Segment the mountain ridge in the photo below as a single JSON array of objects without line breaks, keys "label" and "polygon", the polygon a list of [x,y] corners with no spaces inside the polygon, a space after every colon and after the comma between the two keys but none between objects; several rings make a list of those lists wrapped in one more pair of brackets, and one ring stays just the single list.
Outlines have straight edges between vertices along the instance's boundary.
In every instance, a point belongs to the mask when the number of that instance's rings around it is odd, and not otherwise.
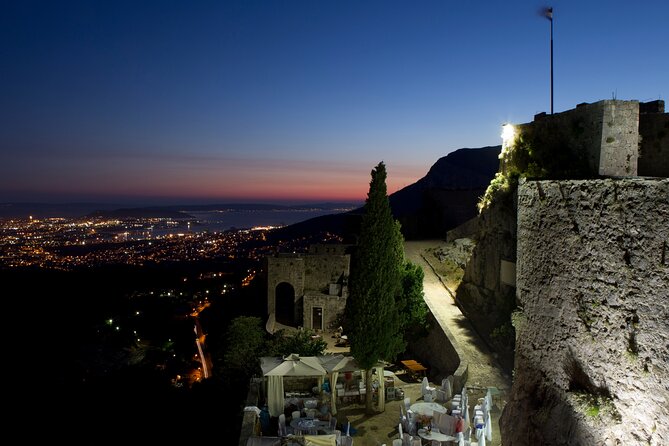
[{"label": "mountain ridge", "polygon": [[[478,215],[476,204],[499,168],[499,156],[501,145],[477,148],[464,148],[458,149],[440,158],[433,164],[424,177],[390,195],[389,199],[394,217],[402,224],[402,233],[406,239],[417,239],[445,237],[447,231]],[[343,234],[346,243],[355,243],[355,235],[365,207],[360,207],[348,212],[317,217],[273,231],[272,237],[277,239],[321,231]]]}]

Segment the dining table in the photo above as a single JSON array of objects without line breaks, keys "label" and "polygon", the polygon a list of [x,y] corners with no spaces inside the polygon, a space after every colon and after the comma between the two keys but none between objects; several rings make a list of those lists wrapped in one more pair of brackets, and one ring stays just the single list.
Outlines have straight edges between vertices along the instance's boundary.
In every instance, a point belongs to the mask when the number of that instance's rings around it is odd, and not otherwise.
[{"label": "dining table", "polygon": [[433,402],[416,402],[409,407],[411,411],[418,414],[427,416],[432,417],[434,412],[447,413],[447,409],[439,403]]},{"label": "dining table", "polygon": [[328,429],[331,424],[327,421],[323,421],[318,419],[312,418],[299,418],[291,420],[290,425],[293,429],[304,431],[314,430],[312,429],[321,430]]},{"label": "dining table", "polygon": [[428,432],[425,428],[420,428],[417,432],[419,436],[423,439],[430,441],[434,440],[440,442],[452,442],[457,440],[456,437],[451,436],[434,430]]}]

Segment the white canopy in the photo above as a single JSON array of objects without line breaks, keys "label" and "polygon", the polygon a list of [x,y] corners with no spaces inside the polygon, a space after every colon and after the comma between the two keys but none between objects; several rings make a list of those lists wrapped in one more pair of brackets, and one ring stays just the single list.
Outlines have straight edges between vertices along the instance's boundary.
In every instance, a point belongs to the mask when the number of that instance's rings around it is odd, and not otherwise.
[{"label": "white canopy", "polygon": [[[260,357],[263,375],[267,377],[267,391],[269,412],[271,416],[277,416],[283,412],[284,406],[284,394],[283,377],[304,376],[322,377],[328,374],[330,375],[332,397],[330,401],[332,414],[336,414],[336,385],[338,373],[357,371],[362,369],[353,357],[341,355],[331,355],[316,357],[301,357],[297,354],[291,354],[283,358],[279,357]],[[384,383],[382,377],[379,381],[380,388],[379,393],[380,397],[379,404],[383,408],[384,402]],[[379,362],[373,368],[377,369],[381,377],[384,365]]]},{"label": "white canopy", "polygon": [[263,375],[267,377],[267,386],[268,406],[270,415],[275,417],[282,413],[284,408],[284,394],[283,377],[288,376],[309,376],[322,377],[328,373],[322,366],[318,358],[314,357],[301,357],[297,354],[291,354],[284,358],[276,357],[261,357],[261,367]]},{"label": "white canopy", "polygon": [[301,357],[296,354],[292,354],[280,360],[280,358],[268,357],[261,358],[261,366],[264,376],[323,376],[327,374],[326,368],[325,370],[317,357]]}]

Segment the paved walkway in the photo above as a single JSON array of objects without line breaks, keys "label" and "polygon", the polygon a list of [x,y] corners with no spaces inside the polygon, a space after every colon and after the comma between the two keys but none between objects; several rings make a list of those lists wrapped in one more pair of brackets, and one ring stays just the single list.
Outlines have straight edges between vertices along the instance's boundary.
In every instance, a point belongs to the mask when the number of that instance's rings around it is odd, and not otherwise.
[{"label": "paved walkway", "polygon": [[501,392],[499,397],[497,410],[492,411],[494,429],[492,445],[500,445],[498,422],[499,416],[503,407],[505,395],[511,387],[511,379],[505,375],[489,349],[476,332],[455,303],[454,296],[454,290],[449,290],[441,281],[432,268],[423,256],[426,249],[439,246],[445,243],[440,240],[428,240],[426,241],[405,241],[405,256],[414,263],[420,265],[423,269],[425,277],[423,282],[424,288],[425,301],[442,328],[451,332],[452,336],[458,344],[456,348],[461,352],[462,356],[461,360],[469,363],[467,386],[482,389],[489,387],[497,387]]}]

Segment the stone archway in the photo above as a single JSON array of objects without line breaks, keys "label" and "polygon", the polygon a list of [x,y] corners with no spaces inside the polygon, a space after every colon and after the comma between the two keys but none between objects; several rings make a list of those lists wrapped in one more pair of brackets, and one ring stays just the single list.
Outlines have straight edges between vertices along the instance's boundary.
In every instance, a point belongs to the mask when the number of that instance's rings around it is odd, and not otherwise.
[{"label": "stone archway", "polygon": [[295,291],[293,286],[287,282],[280,282],[275,289],[275,314],[277,322],[286,325],[295,326]]}]

